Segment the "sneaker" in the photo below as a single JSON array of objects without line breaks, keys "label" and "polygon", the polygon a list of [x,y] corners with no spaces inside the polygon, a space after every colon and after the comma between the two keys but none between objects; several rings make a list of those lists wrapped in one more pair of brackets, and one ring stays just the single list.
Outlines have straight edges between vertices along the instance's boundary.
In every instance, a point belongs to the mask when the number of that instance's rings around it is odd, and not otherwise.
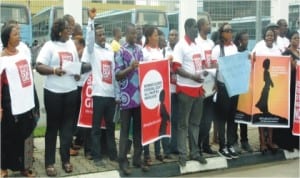
[{"label": "sneaker", "polygon": [[246,142],[241,142],[242,149],[243,149],[248,152],[253,152],[253,150],[249,143],[247,142],[249,141],[244,141]]},{"label": "sneaker", "polygon": [[220,149],[218,152],[219,155],[227,159],[232,159],[231,155],[228,151],[227,148],[222,148],[224,149]]},{"label": "sneaker", "polygon": [[228,149],[228,151],[232,158],[238,158],[239,157],[237,152],[235,150],[233,146],[229,146]]},{"label": "sneaker", "polygon": [[207,164],[207,160],[202,156],[198,156],[194,158],[191,158],[191,160],[195,160],[199,162],[201,164]]},{"label": "sneaker", "polygon": [[186,159],[183,157],[179,157],[179,158],[178,162],[181,167],[185,167],[186,165]]}]

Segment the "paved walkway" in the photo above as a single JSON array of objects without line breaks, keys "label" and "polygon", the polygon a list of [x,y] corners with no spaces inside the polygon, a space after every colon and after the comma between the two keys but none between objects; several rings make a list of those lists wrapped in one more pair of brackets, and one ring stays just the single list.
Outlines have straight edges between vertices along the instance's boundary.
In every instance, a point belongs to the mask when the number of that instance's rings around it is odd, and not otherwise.
[{"label": "paved walkway", "polygon": [[[140,169],[134,168],[131,176],[138,177],[163,177],[178,176],[185,173],[191,172],[195,172],[207,170],[221,169],[240,166],[267,162],[272,161],[288,159],[299,159],[299,153],[297,150],[292,153],[288,153],[285,151],[279,151],[276,155],[272,155],[269,153],[266,155],[262,155],[258,152],[259,146],[258,137],[258,133],[257,128],[253,128],[249,127],[248,132],[249,142],[255,151],[252,153],[241,152],[240,158],[233,160],[227,160],[223,158],[218,155],[212,155],[204,154],[208,161],[208,164],[202,165],[195,161],[188,161],[186,167],[182,168],[177,163],[177,156],[173,155],[171,156],[174,158],[163,163],[154,159],[154,144],[151,144],[150,148],[153,164],[154,165],[150,167],[150,171],[144,174]],[[58,173],[57,176],[62,177],[66,176],[79,177],[117,177],[124,176],[119,174],[118,169],[118,165],[116,162],[112,162],[107,159],[107,164],[105,168],[95,167],[92,160],[87,160],[84,156],[83,151],[81,148],[79,155],[71,157],[71,162],[74,166],[73,173],[67,174],[62,170],[61,165],[59,154],[59,150],[57,149],[56,154],[56,162],[55,166]],[[44,138],[35,138],[34,143],[36,148],[34,152],[34,157],[35,159],[33,167],[38,177],[46,177],[44,166]],[[212,149],[218,151],[218,144],[212,144]],[[117,130],[116,136],[119,137],[119,133]],[[120,139],[116,138],[117,145]],[[11,176],[18,176],[18,173],[16,173]],[[57,148],[59,147],[59,144],[57,144]]]}]

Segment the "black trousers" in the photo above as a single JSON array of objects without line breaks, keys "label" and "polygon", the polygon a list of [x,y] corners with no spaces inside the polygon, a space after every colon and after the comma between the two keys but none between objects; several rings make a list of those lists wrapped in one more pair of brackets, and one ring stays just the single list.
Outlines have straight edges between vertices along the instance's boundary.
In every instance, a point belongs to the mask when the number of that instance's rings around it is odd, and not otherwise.
[{"label": "black trousers", "polygon": [[31,110],[19,115],[12,115],[11,104],[11,100],[9,90],[9,85],[2,85],[1,92],[2,97],[1,102],[3,110],[2,121],[0,122],[1,130],[1,169],[10,169],[13,171],[20,171],[25,169],[25,159],[24,155],[25,147],[25,141],[28,136],[32,133],[33,125],[35,121],[31,113]]},{"label": "black trousers", "polygon": [[101,139],[102,132],[100,127],[102,119],[106,120],[105,121],[106,127],[106,137],[107,145],[109,152],[108,152],[110,160],[117,160],[117,152],[115,138],[115,124],[113,121],[114,114],[115,110],[115,99],[111,97],[107,97],[93,96],[93,118],[91,134],[92,141],[92,145],[91,149],[94,162],[95,161],[100,161],[103,157],[101,154]]},{"label": "black trousers", "polygon": [[[237,129],[237,125],[234,121],[234,118],[237,106],[238,98],[238,96],[235,96],[229,97],[226,88],[224,84],[220,82],[217,82],[217,85],[218,89],[216,106],[217,112],[217,120],[216,118],[217,123],[219,138],[219,143],[220,149],[224,149],[226,145],[229,146],[232,146],[236,140]],[[225,139],[225,127],[227,124],[226,138],[227,136],[227,145]]]},{"label": "black trousers", "polygon": [[215,95],[213,95],[204,99],[203,104],[203,113],[202,118],[200,124],[198,143],[199,147],[200,150],[204,148],[208,148],[209,146],[209,134],[212,122],[215,117],[215,104],[213,101],[213,96]]},{"label": "black trousers", "polygon": [[119,165],[121,169],[128,167],[129,162],[128,161],[126,156],[127,154],[128,137],[129,133],[130,123],[131,117],[133,120],[133,144],[134,148],[133,161],[134,164],[141,164],[142,145],[141,142],[141,112],[140,107],[136,108],[129,109],[123,110],[121,110],[120,114],[121,128],[120,133],[119,154]]},{"label": "black trousers", "polygon": [[73,124],[76,111],[76,104],[77,90],[72,91],[67,93],[55,93],[48,90],[44,88],[44,100],[47,117],[47,123],[45,139],[45,166],[55,163],[56,141],[58,132],[59,132],[60,142],[60,154],[62,163],[70,162],[70,157],[69,150],[71,146],[72,139],[73,133]]}]

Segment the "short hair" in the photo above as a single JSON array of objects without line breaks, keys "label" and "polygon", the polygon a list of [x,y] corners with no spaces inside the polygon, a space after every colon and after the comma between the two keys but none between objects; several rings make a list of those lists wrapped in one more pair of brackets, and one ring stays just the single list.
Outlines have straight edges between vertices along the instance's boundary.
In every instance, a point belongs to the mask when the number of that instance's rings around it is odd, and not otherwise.
[{"label": "short hair", "polygon": [[287,22],[286,21],[285,19],[280,19],[277,21],[277,25],[280,26],[281,26],[283,22]]},{"label": "short hair", "polygon": [[125,34],[127,35],[129,32],[130,27],[131,28],[135,28],[135,25],[131,23],[128,23],[126,26]]},{"label": "short hair", "polygon": [[275,42],[276,35],[275,31],[270,28],[266,28],[268,29],[264,30],[263,34],[263,38],[264,40],[268,31],[272,31],[274,36],[274,40]]},{"label": "short hair", "polygon": [[10,25],[6,25],[2,28],[1,33],[1,39],[3,46],[3,48],[7,47],[10,37],[10,33],[12,32],[13,28],[15,28],[15,25],[11,24]]},{"label": "short hair", "polygon": [[59,41],[60,37],[59,33],[60,35],[60,31],[61,33],[66,27],[66,20],[62,18],[59,18],[55,20],[51,29],[51,32],[50,37],[52,41]]},{"label": "short hair", "polygon": [[185,32],[187,32],[187,29],[191,27],[192,27],[192,25],[196,23],[196,20],[192,18],[189,18],[185,21],[184,26]]},{"label": "short hair", "polygon": [[80,24],[76,23],[75,24],[73,34],[74,36],[81,35],[82,37],[83,34],[82,29]]},{"label": "short hair", "polygon": [[239,46],[239,39],[240,41],[243,35],[247,34],[249,33],[245,30],[244,30],[240,32],[239,32],[235,35],[234,44],[237,46]]},{"label": "short hair", "polygon": [[71,18],[74,19],[74,17],[73,16],[69,14],[65,14],[63,17],[63,19],[69,22],[70,22]]},{"label": "short hair", "polygon": [[207,20],[204,18],[200,18],[197,22],[198,31],[200,31],[201,30],[201,26],[203,26]]},{"label": "short hair", "polygon": [[290,31],[287,35],[287,37],[290,41],[292,37],[296,34],[300,35],[299,34],[299,32],[297,31]]},{"label": "short hair", "polygon": [[114,30],[112,32],[114,37],[117,33],[117,32],[121,32],[121,28],[120,27],[116,27],[112,29]]},{"label": "short hair", "polygon": [[74,38],[74,40],[79,41],[77,42],[83,46],[85,46],[85,38],[84,40],[83,36],[79,35],[76,35]]},{"label": "short hair", "polygon": [[146,40],[145,43],[145,45],[149,43],[148,37],[149,37],[153,34],[156,29],[158,33],[158,28],[154,26],[148,26],[145,30],[145,34],[144,32]]}]

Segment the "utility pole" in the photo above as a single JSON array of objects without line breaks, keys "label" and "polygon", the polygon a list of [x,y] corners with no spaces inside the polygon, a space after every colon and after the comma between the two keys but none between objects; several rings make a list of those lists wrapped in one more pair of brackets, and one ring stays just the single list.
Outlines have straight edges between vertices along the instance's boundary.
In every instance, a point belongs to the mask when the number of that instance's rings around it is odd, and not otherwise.
[{"label": "utility pole", "polygon": [[261,13],[261,0],[256,0],[256,34],[255,32],[256,39],[256,43],[261,40],[262,28]]},{"label": "utility pole", "polygon": [[178,21],[179,19],[179,36],[180,38],[184,37],[185,34],[184,27],[185,20],[189,18],[195,18],[193,19],[197,20],[197,0],[180,0],[179,7],[179,16]]}]

